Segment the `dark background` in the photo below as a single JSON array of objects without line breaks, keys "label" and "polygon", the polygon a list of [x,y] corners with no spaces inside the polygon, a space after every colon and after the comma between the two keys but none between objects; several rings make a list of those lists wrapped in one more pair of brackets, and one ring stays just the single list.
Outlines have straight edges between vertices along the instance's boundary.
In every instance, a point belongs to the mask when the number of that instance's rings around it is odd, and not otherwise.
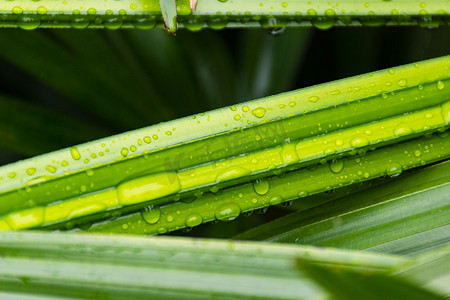
[{"label": "dark background", "polygon": [[83,142],[172,119],[256,98],[390,67],[450,54],[450,30],[448,26],[435,29],[417,27],[390,28],[334,28],[327,30],[287,28],[282,34],[274,36],[261,29],[212,31],[191,32],[181,29],[174,38],[158,28],[148,31],[130,30],[112,31],[96,30],[42,30],[26,31],[14,29],[3,29],[0,34],[0,165]]}]

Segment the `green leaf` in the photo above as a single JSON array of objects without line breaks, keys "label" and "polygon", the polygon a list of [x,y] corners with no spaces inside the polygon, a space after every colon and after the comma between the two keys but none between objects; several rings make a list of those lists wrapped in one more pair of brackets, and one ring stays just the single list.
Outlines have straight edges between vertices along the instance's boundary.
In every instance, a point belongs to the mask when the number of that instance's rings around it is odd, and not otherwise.
[{"label": "green leaf", "polygon": [[[319,0],[312,3],[301,1],[285,1],[267,0],[263,4],[258,0],[245,0],[227,1],[203,0],[191,15],[194,1],[179,0],[178,11],[180,25],[194,31],[203,28],[206,19],[211,28],[261,27],[267,29],[282,28],[287,26],[306,27],[314,27],[325,30],[335,26],[365,26],[369,27],[389,25],[394,26],[419,25],[423,27],[436,27],[447,24],[446,13],[448,6],[448,2],[444,0],[427,1],[426,7],[410,1],[397,1],[390,3],[374,0],[368,0],[363,3],[349,0],[340,0],[338,6],[327,1]],[[38,3],[32,3],[25,6],[6,2],[1,13],[2,19],[0,27],[17,27],[27,30],[32,30],[39,27],[46,28],[105,28],[114,30],[120,28],[132,28],[149,29],[155,27],[162,27],[160,17],[162,13],[167,28],[171,31],[176,30],[176,13],[175,0],[165,1],[149,0],[144,3],[131,0],[126,0],[118,2],[106,2],[99,0],[90,0],[88,5],[81,6],[77,3],[70,2],[63,4],[49,0],[45,0]]]},{"label": "green leaf", "polygon": [[429,251],[410,262],[405,265],[394,268],[393,273],[398,276],[421,284],[424,287],[448,298],[450,295],[450,287],[448,284],[450,277],[450,247],[447,243],[447,245],[438,249],[433,251]]},{"label": "green leaf", "polygon": [[[353,249],[358,250],[365,249],[387,253],[400,253],[405,254],[409,251],[399,246],[414,242],[412,249],[416,251],[424,247],[435,247],[448,240],[448,234],[445,229],[449,224],[448,213],[449,215],[448,195],[450,191],[450,161],[448,161],[418,171],[400,176],[396,179],[373,188],[343,197],[305,211],[298,212],[259,227],[236,237],[238,239],[250,239],[286,242]],[[435,239],[434,243],[430,243],[430,238]]]},{"label": "green leaf", "polygon": [[176,1],[174,0],[159,0],[159,3],[161,8],[161,12],[164,22],[164,26],[167,31],[172,34],[176,33],[177,27],[177,12]]},{"label": "green leaf", "polygon": [[324,287],[329,292],[333,299],[340,299],[344,300],[355,299],[406,299],[422,300],[429,299],[445,299],[443,298],[400,278],[391,275],[387,273],[375,273],[350,270],[342,268],[335,268],[321,266],[315,263],[305,262],[301,259],[297,259],[297,264],[300,271]]},{"label": "green leaf", "polygon": [[306,261],[321,263],[332,268],[341,268],[375,272],[382,272],[411,261],[400,257],[380,254],[358,253],[342,250],[298,246],[245,242],[176,238],[157,238],[29,232],[0,232],[0,250],[2,254],[0,261],[0,291],[4,292],[63,297],[123,299],[133,297],[146,298],[150,297],[180,299],[200,299],[213,297],[220,299],[308,299],[322,295],[323,291],[313,282],[298,273],[295,263],[295,258],[302,258]]}]

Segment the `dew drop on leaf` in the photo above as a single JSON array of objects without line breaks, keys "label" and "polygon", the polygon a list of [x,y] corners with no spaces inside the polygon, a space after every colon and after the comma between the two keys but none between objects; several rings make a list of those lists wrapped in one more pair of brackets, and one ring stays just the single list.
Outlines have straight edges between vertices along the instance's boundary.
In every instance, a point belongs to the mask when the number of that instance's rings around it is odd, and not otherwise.
[{"label": "dew drop on leaf", "polygon": [[31,175],[30,176],[34,174],[36,172],[36,168],[32,167],[27,169],[26,170],[27,175]]},{"label": "dew drop on leaf", "polygon": [[251,113],[258,118],[262,118],[265,114],[266,110],[264,108],[260,107],[257,108],[252,110]]},{"label": "dew drop on leaf", "polygon": [[145,207],[145,208],[141,210],[141,215],[145,222],[146,222],[149,224],[154,224],[158,222],[160,218],[161,214],[160,208],[159,207],[155,207],[149,206],[150,207]]},{"label": "dew drop on leaf", "polygon": [[404,124],[399,124],[394,130],[394,135],[398,136],[399,137],[411,134],[412,132],[412,130],[408,125]]},{"label": "dew drop on leaf", "polygon": [[357,138],[353,138],[350,143],[352,147],[357,148],[363,147],[369,145],[369,141],[365,138],[361,137],[355,137]]},{"label": "dew drop on leaf", "polygon": [[254,182],[253,187],[256,193],[260,195],[265,195],[269,190],[269,184],[267,180],[263,179],[259,179]]},{"label": "dew drop on leaf", "polygon": [[190,227],[194,227],[200,225],[202,222],[203,221],[201,216],[198,214],[192,214],[188,216],[187,216],[185,220],[185,222],[186,226]]},{"label": "dew drop on leaf", "polygon": [[308,192],[306,191],[301,191],[298,193],[298,197],[302,198],[308,196]]},{"label": "dew drop on leaf", "polygon": [[342,171],[344,166],[344,161],[341,159],[334,159],[329,162],[329,166],[330,170],[334,173],[338,173]]},{"label": "dew drop on leaf", "polygon": [[239,205],[235,203],[231,203],[223,206],[219,208],[215,211],[215,218],[218,220],[225,221],[229,221],[233,220],[238,217],[241,211]]},{"label": "dew drop on leaf", "polygon": [[393,162],[394,163],[390,163],[386,168],[386,174],[391,177],[394,177],[400,175],[402,172],[402,168],[400,164]]},{"label": "dew drop on leaf", "polygon": [[271,205],[275,205],[279,204],[283,202],[283,198],[280,196],[276,196],[272,197],[269,201],[270,206]]},{"label": "dew drop on leaf", "polygon": [[81,157],[80,153],[77,148],[78,147],[71,147],[70,149],[70,153],[73,159],[75,160],[79,160]]},{"label": "dew drop on leaf", "polygon": [[313,102],[317,102],[319,99],[319,97],[317,96],[312,96],[308,98],[308,101]]}]

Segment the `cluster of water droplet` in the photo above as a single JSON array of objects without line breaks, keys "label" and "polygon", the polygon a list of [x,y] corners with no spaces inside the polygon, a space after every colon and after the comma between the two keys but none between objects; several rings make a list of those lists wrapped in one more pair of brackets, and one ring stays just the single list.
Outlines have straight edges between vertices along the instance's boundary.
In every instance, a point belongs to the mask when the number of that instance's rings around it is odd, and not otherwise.
[{"label": "cluster of water droplet", "polygon": [[[429,12],[424,1],[418,5],[416,14],[404,15],[395,8],[391,9],[390,15],[376,13],[377,9],[371,10],[370,4],[361,2],[361,8],[350,11],[339,9],[337,5],[330,5],[326,7],[314,6],[308,1],[309,8],[302,11],[293,11],[287,0],[275,5],[262,2],[254,9],[241,13],[237,13],[233,10],[227,10],[230,6],[225,5],[223,10],[218,10],[214,15],[206,16],[201,16],[197,14],[192,14],[188,6],[183,4],[178,6],[178,21],[187,29],[191,31],[197,31],[207,27],[216,30],[224,29],[229,23],[246,25],[250,22],[258,23],[261,27],[275,34],[281,33],[286,26],[306,26],[311,25],[320,29],[328,29],[334,26],[361,24],[365,26],[382,26],[388,23],[399,23],[418,24],[423,27],[431,28],[450,23],[450,18],[447,12],[442,9],[436,12]],[[84,9],[75,9],[69,13],[65,11],[51,11],[45,6],[38,6],[32,10],[28,7],[23,7],[19,5],[13,6],[10,13],[4,14],[3,20],[7,23],[14,22],[19,27],[30,31],[40,26],[59,27],[70,27],[80,29],[88,27],[104,27],[110,29],[117,29],[123,27],[132,27],[140,29],[150,29],[156,26],[162,27],[163,21],[157,8],[150,15],[148,4],[144,4],[142,8],[133,2],[129,7],[120,8],[116,11],[109,9],[101,10],[91,7]],[[68,5],[67,1],[63,1],[63,5]],[[225,4],[229,1],[218,1]]]}]

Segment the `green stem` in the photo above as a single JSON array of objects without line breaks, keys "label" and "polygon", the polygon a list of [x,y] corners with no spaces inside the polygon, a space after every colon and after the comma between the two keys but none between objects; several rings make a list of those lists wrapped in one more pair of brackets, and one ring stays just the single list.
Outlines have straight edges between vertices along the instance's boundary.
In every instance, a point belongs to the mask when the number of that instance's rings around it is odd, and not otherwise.
[{"label": "green stem", "polygon": [[[392,1],[381,1],[377,0],[359,1],[343,0],[338,2],[291,0],[281,1],[269,0],[264,2],[253,0],[236,0],[232,1],[200,0],[195,11],[191,13],[189,0],[178,0],[177,4],[178,20],[180,26],[194,31],[199,30],[207,26],[214,29],[221,29],[227,27],[252,27],[275,28],[290,26],[313,26],[323,29],[327,29],[333,26],[353,26],[414,25],[418,24],[427,27],[435,27],[449,22],[448,10],[448,1],[443,0],[429,1],[425,2],[400,0]],[[18,27],[29,30],[40,27],[55,28],[106,28],[110,29],[127,28],[137,28],[146,29],[163,26],[160,6],[158,0],[133,0],[113,1],[93,0],[88,2],[81,0],[55,1],[46,0],[37,2],[30,0],[25,0],[19,3],[4,0],[0,6],[1,27]]]}]

